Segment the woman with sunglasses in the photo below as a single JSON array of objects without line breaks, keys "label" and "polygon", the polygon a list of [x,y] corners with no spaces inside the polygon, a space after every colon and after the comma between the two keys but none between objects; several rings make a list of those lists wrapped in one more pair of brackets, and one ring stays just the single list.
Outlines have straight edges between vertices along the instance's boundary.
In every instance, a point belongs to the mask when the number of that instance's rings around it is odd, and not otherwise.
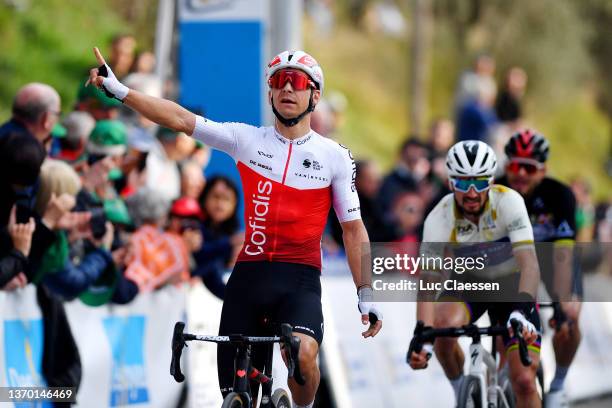
[{"label": "woman with sunglasses", "polygon": [[[540,327],[539,318],[535,310],[535,298],[540,277],[533,241],[533,232],[522,197],[516,191],[492,183],[497,165],[497,158],[492,148],[481,141],[470,140],[460,142],[451,147],[447,155],[446,162],[451,193],[445,196],[428,215],[425,221],[421,254],[424,258],[470,258],[474,261],[485,259],[484,268],[472,267],[468,272],[451,270],[448,279],[443,274],[447,271],[421,270],[419,275],[425,280],[430,276],[447,281],[472,283],[495,282],[500,284],[501,291],[467,293],[466,291],[446,290],[441,293],[419,293],[421,299],[430,299],[417,304],[417,319],[437,328],[460,326],[475,322],[487,311],[493,324],[510,325],[510,319],[520,320],[523,326],[523,336],[529,345],[529,353],[535,364],[528,367],[522,366],[517,348],[511,342],[511,334],[504,337],[511,382],[515,393],[517,407],[538,407],[541,403],[536,387],[536,369],[539,361]],[[464,354],[455,338],[439,338],[433,344],[425,345],[420,353],[413,352],[409,358],[409,363],[413,369],[424,369],[434,350],[457,396],[464,380],[463,370]]]},{"label": "woman with sunglasses", "polygon": [[[170,101],[145,95],[120,83],[106,64],[99,50],[94,48],[99,67],[91,70],[89,81],[150,120],[164,127],[186,133],[212,147],[225,152],[235,159],[242,180],[245,203],[245,242],[226,287],[219,334],[243,333],[253,335],[260,333],[262,320],[268,319],[276,323],[290,323],[294,328],[294,334],[301,339],[299,362],[306,384],[302,387],[290,379],[289,386],[296,407],[312,408],[320,376],[316,360],[323,335],[320,276],[321,266],[321,240],[329,209],[333,205],[343,230],[343,237],[349,265],[356,286],[362,325],[370,325],[362,337],[374,337],[382,327],[382,316],[372,301],[371,273],[365,273],[361,267],[361,248],[369,239],[360,215],[360,206],[355,184],[355,165],[350,151],[345,147],[314,132],[310,127],[311,114],[320,100],[324,87],[323,71],[315,59],[303,51],[284,51],[271,60],[267,68],[268,99],[276,118],[274,126],[256,127],[239,123],[218,123],[194,114]],[[233,380],[234,349],[220,345],[218,352],[218,371],[221,390],[224,395],[230,392]]]},{"label": "woman with sunglasses", "polygon": [[558,326],[551,318],[549,325],[556,328],[552,343],[555,351],[556,367],[555,376],[546,395],[546,405],[552,407],[568,405],[563,383],[581,341],[581,331],[578,323],[581,308],[582,290],[582,277],[580,267],[574,260],[573,248],[576,237],[576,199],[571,189],[559,181],[547,176],[546,164],[549,154],[549,143],[543,135],[531,129],[525,129],[513,135],[505,146],[505,152],[508,158],[505,176],[497,182],[508,186],[517,191],[523,196],[533,227],[535,241],[549,243],[538,246],[538,256],[542,273],[542,279],[551,298],[559,302],[568,319]]}]

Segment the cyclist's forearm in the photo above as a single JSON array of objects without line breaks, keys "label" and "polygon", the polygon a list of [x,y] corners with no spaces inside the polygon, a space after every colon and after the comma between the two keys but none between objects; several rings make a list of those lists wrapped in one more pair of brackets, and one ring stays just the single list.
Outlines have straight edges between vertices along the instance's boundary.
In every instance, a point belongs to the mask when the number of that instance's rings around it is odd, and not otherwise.
[{"label": "cyclist's forearm", "polygon": [[573,258],[573,246],[559,245],[555,244],[553,252],[553,271],[552,271],[554,279],[553,288],[555,293],[554,294],[558,300],[566,301],[570,300],[571,295],[572,273],[574,265]]},{"label": "cyclist's forearm", "polygon": [[196,115],[172,101],[147,95],[130,88],[129,92],[123,101],[123,103],[136,111],[148,119],[162,126],[190,135],[194,132]]},{"label": "cyclist's forearm", "polygon": [[[347,259],[353,278],[355,284],[357,288],[364,285],[371,285],[371,269],[367,266],[371,264],[370,260],[371,256],[369,250],[369,237],[361,219],[340,224],[343,226],[343,238]],[[368,249],[367,253],[363,252],[364,247]]]},{"label": "cyclist's forearm", "polygon": [[416,310],[417,321],[423,321],[426,326],[432,326],[434,319],[434,302],[417,302],[417,312]]},{"label": "cyclist's forearm", "polygon": [[540,280],[540,273],[539,266],[535,250],[532,246],[528,248],[520,248],[515,250],[514,254],[521,272],[520,274],[519,289],[519,293],[527,293],[535,299],[537,295],[537,291]]}]

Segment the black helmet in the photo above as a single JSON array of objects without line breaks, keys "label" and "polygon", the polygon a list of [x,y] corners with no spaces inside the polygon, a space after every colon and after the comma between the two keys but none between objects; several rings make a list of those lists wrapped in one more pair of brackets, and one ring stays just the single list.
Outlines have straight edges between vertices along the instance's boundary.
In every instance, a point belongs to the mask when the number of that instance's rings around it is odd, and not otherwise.
[{"label": "black helmet", "polygon": [[549,144],[546,138],[542,134],[530,129],[526,129],[514,134],[507,143],[504,150],[509,159],[520,158],[532,159],[542,163],[546,162],[549,152]]}]

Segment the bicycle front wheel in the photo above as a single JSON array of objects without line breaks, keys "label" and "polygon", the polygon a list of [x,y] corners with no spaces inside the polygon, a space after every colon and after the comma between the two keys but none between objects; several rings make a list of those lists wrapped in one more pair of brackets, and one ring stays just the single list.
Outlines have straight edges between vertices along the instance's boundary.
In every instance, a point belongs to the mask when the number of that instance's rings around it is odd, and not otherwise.
[{"label": "bicycle front wheel", "polygon": [[457,408],[482,408],[481,393],[481,386],[479,378],[475,376],[470,375],[465,378],[459,392]]},{"label": "bicycle front wheel", "polygon": [[242,399],[240,395],[238,393],[232,392],[231,391],[224,399],[221,408],[249,408],[244,404]]},{"label": "bicycle front wheel", "polygon": [[276,408],[290,408],[292,407],[291,402],[287,393],[285,390],[278,388],[280,389],[276,389],[272,395],[272,399],[273,407]]}]

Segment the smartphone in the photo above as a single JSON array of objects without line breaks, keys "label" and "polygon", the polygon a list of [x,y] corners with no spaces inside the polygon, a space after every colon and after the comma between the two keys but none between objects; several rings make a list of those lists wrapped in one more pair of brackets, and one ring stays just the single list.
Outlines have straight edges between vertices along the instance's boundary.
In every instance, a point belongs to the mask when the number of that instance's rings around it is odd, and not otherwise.
[{"label": "smartphone", "polygon": [[16,223],[21,224],[27,224],[32,214],[30,210],[28,208],[21,205],[16,205]]}]

